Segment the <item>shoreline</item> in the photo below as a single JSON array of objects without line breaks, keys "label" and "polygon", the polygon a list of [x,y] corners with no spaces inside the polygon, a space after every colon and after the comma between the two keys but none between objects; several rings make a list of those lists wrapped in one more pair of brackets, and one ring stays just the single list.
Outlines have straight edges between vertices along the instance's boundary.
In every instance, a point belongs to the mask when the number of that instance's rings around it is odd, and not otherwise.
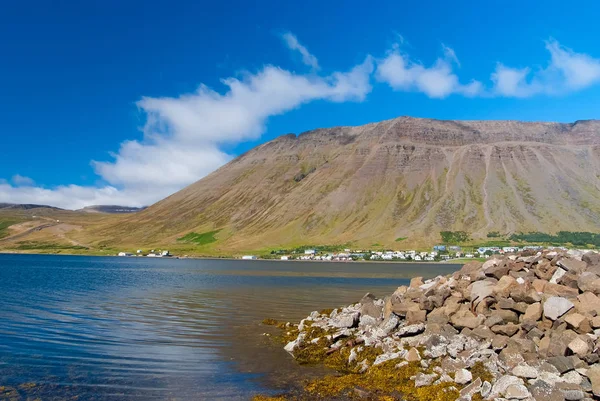
[{"label": "shoreline", "polygon": [[[26,255],[49,256],[71,256],[94,257],[110,257],[126,259],[147,259],[188,260],[223,260],[242,261],[251,263],[254,262],[269,262],[292,263],[297,262],[306,263],[339,264],[343,263],[356,264],[421,264],[426,265],[431,264],[435,265],[440,264],[455,265],[459,266],[465,263],[465,259],[461,259],[456,261],[451,260],[431,261],[414,261],[392,260],[388,261],[378,260],[339,261],[309,260],[301,260],[297,259],[291,260],[267,259],[259,259],[245,260],[240,257],[197,256],[190,256],[184,257],[178,256],[158,257],[136,256],[120,256],[113,254],[104,254],[66,253],[55,253],[23,252],[0,250],[0,255]],[[476,257],[470,261],[479,261]]]},{"label": "shoreline", "polygon": [[578,251],[558,252],[546,250],[537,253],[525,252],[481,262],[468,263],[452,274],[427,280],[415,276],[408,286],[401,286],[393,294],[380,299],[368,293],[357,303],[334,309],[313,312],[297,324],[272,322],[282,330],[281,339],[285,350],[301,365],[322,365],[334,369],[337,373],[308,382],[300,392],[258,397],[254,401],[356,398],[417,401],[475,401],[499,399],[516,400],[588,400],[600,398],[600,253]]}]

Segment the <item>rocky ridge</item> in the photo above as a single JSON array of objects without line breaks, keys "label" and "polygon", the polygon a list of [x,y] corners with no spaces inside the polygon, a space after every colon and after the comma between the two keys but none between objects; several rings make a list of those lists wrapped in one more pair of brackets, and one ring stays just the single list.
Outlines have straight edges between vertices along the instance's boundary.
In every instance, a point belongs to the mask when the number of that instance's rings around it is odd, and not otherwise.
[{"label": "rocky ridge", "polygon": [[[382,395],[378,385],[369,386],[369,381],[361,379],[383,366],[388,366],[387,381],[396,380],[401,386],[390,386],[389,399],[530,400],[581,400],[600,399],[600,254],[593,252],[543,250],[535,254],[526,252],[467,264],[454,274],[427,280],[413,278],[408,286],[401,286],[390,296],[380,300],[368,293],[359,303],[325,313],[313,312],[296,327],[288,324],[289,341],[284,348],[301,362],[323,361],[335,355],[343,361],[335,368],[342,372],[359,373],[345,386],[342,378],[335,378],[337,386],[315,384],[307,388],[316,397],[328,387],[334,397],[345,394]],[[424,391],[429,388],[437,393],[428,399]]]}]

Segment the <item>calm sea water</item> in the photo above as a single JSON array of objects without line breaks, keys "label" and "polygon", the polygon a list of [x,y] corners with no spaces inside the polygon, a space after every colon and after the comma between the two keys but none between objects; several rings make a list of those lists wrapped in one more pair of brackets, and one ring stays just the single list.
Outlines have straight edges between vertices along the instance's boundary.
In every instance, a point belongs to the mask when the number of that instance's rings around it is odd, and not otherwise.
[{"label": "calm sea water", "polygon": [[266,317],[295,322],[312,311],[356,302],[368,291],[384,296],[414,276],[433,276],[456,270],[453,265],[330,263],[160,259],[22,255],[0,255],[0,400],[40,399],[45,400],[185,400],[248,399],[254,394],[285,388],[316,372],[315,368],[298,368],[281,347],[263,333],[275,330],[260,323]]}]

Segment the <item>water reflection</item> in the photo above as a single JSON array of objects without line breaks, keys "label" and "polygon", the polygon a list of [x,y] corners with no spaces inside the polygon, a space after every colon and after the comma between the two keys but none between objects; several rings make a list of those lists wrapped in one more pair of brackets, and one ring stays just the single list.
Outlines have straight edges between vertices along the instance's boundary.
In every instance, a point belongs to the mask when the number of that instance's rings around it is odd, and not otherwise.
[{"label": "water reflection", "polygon": [[310,369],[297,369],[290,357],[278,346],[273,345],[262,333],[271,329],[259,324],[266,317],[296,321],[315,310],[356,302],[367,290],[383,296],[414,275],[432,276],[454,270],[455,266],[418,264],[295,263],[212,260],[180,260],[0,255],[0,385],[11,386],[7,393],[0,392],[0,399],[24,399],[28,396],[46,399],[76,397],[80,400],[133,399],[149,400],[248,399],[251,394],[265,389],[261,386],[286,386],[302,375],[315,373]]}]

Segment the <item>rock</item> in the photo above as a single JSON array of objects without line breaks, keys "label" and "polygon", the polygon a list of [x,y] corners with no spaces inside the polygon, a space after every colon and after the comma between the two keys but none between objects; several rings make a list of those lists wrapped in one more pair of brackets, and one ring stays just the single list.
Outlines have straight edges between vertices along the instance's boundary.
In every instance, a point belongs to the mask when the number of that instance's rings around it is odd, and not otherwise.
[{"label": "rock", "polygon": [[516,312],[509,310],[500,309],[500,310],[493,311],[493,316],[495,317],[499,317],[501,318],[503,323],[519,323],[519,318]]},{"label": "rock", "polygon": [[412,309],[407,311],[406,316],[406,320],[409,325],[420,323],[424,323],[426,319],[427,313],[425,310],[412,310]]},{"label": "rock", "polygon": [[466,327],[472,329],[476,328],[484,323],[485,317],[481,315],[476,315],[468,309],[468,305],[464,305],[464,308],[462,308],[451,317],[450,322],[456,329],[461,329]]},{"label": "rock", "polygon": [[492,346],[494,349],[499,350],[504,349],[507,345],[508,341],[508,337],[507,337],[503,335],[497,335],[493,338],[492,342]]},{"label": "rock", "polygon": [[[483,275],[482,262],[473,261],[468,263],[463,266],[459,272],[459,275],[464,276],[468,276],[472,282],[479,277]],[[490,261],[485,261],[488,262]]]},{"label": "rock", "polygon": [[600,364],[595,364],[589,368],[587,372],[587,376],[591,382],[592,388],[592,390],[595,396],[600,397]]},{"label": "rock", "polygon": [[571,341],[568,345],[568,347],[571,351],[579,356],[585,356],[590,350],[588,345],[587,342],[578,337],[575,338],[575,339]]},{"label": "rock", "polygon": [[418,350],[417,349],[413,347],[407,353],[404,358],[405,358],[406,361],[411,362],[420,361],[421,359],[421,357]]},{"label": "rock", "polygon": [[428,386],[432,384],[434,380],[438,377],[438,375],[434,373],[430,374],[426,374],[419,372],[414,377],[414,379],[415,387],[419,387]]},{"label": "rock", "polygon": [[539,371],[535,368],[526,364],[516,366],[511,373],[515,376],[522,378],[529,379],[534,379],[538,377],[539,375]]},{"label": "rock", "polygon": [[374,334],[378,335],[376,336],[384,337],[390,334],[398,325],[400,320],[399,319],[395,314],[391,314],[390,316],[379,325]]},{"label": "rock", "polygon": [[583,292],[589,291],[595,294],[600,294],[600,277],[594,273],[588,272],[582,272],[577,279],[577,284],[580,290]]},{"label": "rock", "polygon": [[511,276],[506,275],[501,277],[497,283],[494,288],[494,294],[498,296],[504,297],[508,297],[512,288],[517,285],[516,279]]},{"label": "rock", "polygon": [[520,327],[520,326],[513,323],[509,323],[505,325],[496,325],[492,327],[491,328],[492,331],[497,334],[508,336],[512,336],[518,332]]},{"label": "rock", "polygon": [[505,398],[519,400],[529,398],[530,394],[527,388],[522,384],[510,384],[503,394]]},{"label": "rock", "polygon": [[401,302],[397,303],[392,302],[392,304],[391,308],[392,312],[400,316],[404,317],[409,310],[419,311],[421,309],[420,308],[419,304],[410,300],[402,300]]},{"label": "rock", "polygon": [[493,327],[492,326],[504,323],[504,319],[500,316],[498,314],[494,313],[484,321],[484,325],[489,328],[489,327]]},{"label": "rock", "polygon": [[502,350],[498,356],[499,360],[503,362],[504,366],[509,370],[525,362],[521,350],[516,347],[509,344],[507,347]]},{"label": "rock", "polygon": [[[460,390],[460,399],[471,399],[472,396],[482,390],[482,380],[478,377],[476,380],[471,383]],[[490,387],[491,389],[491,384]]]},{"label": "rock", "polygon": [[378,320],[382,318],[383,306],[375,304],[375,300],[373,294],[367,293],[360,302],[361,306],[360,311],[361,318],[367,316],[372,318]]},{"label": "rock", "polygon": [[594,294],[590,292],[585,292],[577,296],[578,303],[577,308],[578,312],[584,314],[589,314],[593,316],[600,314],[600,298]]},{"label": "rock", "polygon": [[583,400],[585,397],[585,393],[580,389],[564,389],[560,389],[566,401],[576,401]]},{"label": "rock", "polygon": [[455,383],[463,385],[464,384],[471,382],[472,378],[472,376],[471,372],[466,369],[458,369],[455,374],[455,378],[454,379]]},{"label": "rock", "polygon": [[524,314],[523,320],[529,320],[536,321],[540,319],[541,319],[543,310],[542,307],[541,303],[537,302],[539,303],[534,303],[528,306]]},{"label": "rock", "polygon": [[578,313],[574,313],[567,315],[564,319],[567,324],[572,328],[577,329],[583,323],[586,318],[585,316]]},{"label": "rock", "polygon": [[574,365],[572,360],[569,358],[565,356],[555,356],[548,358],[548,362],[557,369],[557,371],[561,374],[562,374],[574,369]]},{"label": "rock", "polygon": [[585,270],[587,266],[586,262],[570,258],[565,258],[557,262],[557,265],[569,272],[572,272],[576,274],[580,274]]},{"label": "rock", "polygon": [[423,279],[423,277],[415,277],[410,280],[409,288],[418,288],[424,284]]},{"label": "rock", "polygon": [[497,265],[493,265],[485,269],[484,272],[486,276],[493,277],[499,280],[500,279],[508,274],[509,270],[508,266],[502,263],[503,264]]},{"label": "rock", "polygon": [[559,268],[554,272],[554,273],[551,278],[550,277],[549,283],[556,284],[558,283],[558,279],[559,280],[565,275],[567,271],[565,269]]},{"label": "rock", "polygon": [[544,294],[548,296],[555,296],[569,298],[575,298],[579,295],[579,291],[577,288],[573,288],[563,285],[557,284],[547,283],[544,289]]},{"label": "rock", "polygon": [[474,328],[471,334],[474,338],[475,337],[480,340],[491,340],[495,337],[495,333],[491,331],[488,327],[484,326]]},{"label": "rock", "polygon": [[547,280],[535,279],[532,284],[533,289],[539,293],[537,294],[540,294],[544,292],[545,285],[547,284]]},{"label": "rock", "polygon": [[490,382],[486,381],[484,381],[481,386],[481,388],[480,393],[482,397],[486,398],[490,393],[492,389],[492,385]]},{"label": "rock", "polygon": [[359,324],[360,312],[355,312],[353,313],[342,313],[338,314],[335,318],[331,319],[331,326],[339,328],[350,328],[355,327]]},{"label": "rock", "polygon": [[[575,370],[573,370],[566,373],[562,376],[563,381],[574,385],[580,385],[583,379],[580,373],[579,373]],[[587,368],[586,371],[587,373]]]},{"label": "rock", "polygon": [[502,395],[504,395],[506,391],[510,386],[515,385],[522,385],[524,384],[523,380],[515,376],[507,375],[500,377],[493,385],[489,397],[496,397]]},{"label": "rock", "polygon": [[574,307],[574,304],[566,298],[554,296],[547,299],[543,306],[544,316],[552,320],[556,320],[567,312]]},{"label": "rock", "polygon": [[293,353],[294,350],[302,346],[304,342],[305,334],[306,333],[300,333],[296,339],[290,342],[289,341],[283,349],[289,353]]},{"label": "rock", "polygon": [[590,251],[590,252],[585,253],[582,257],[582,261],[586,263],[588,266],[600,265],[600,253]]},{"label": "rock", "polygon": [[402,351],[391,353],[385,353],[377,356],[374,362],[373,361],[373,366],[376,366],[394,359],[402,358],[406,353],[406,352],[407,351],[403,350]]},{"label": "rock", "polygon": [[425,330],[425,326],[426,327],[424,323],[418,323],[420,324],[416,324],[402,327],[398,329],[394,335],[398,337],[403,337],[416,335],[421,333]]},{"label": "rock", "polygon": [[538,380],[528,388],[534,400],[553,401],[563,401],[565,400],[564,396],[560,390],[553,385],[542,380]]},{"label": "rock", "polygon": [[487,281],[476,281],[469,286],[467,291],[469,292],[469,300],[474,304],[478,303],[485,298],[493,295],[495,286],[494,283]]}]

